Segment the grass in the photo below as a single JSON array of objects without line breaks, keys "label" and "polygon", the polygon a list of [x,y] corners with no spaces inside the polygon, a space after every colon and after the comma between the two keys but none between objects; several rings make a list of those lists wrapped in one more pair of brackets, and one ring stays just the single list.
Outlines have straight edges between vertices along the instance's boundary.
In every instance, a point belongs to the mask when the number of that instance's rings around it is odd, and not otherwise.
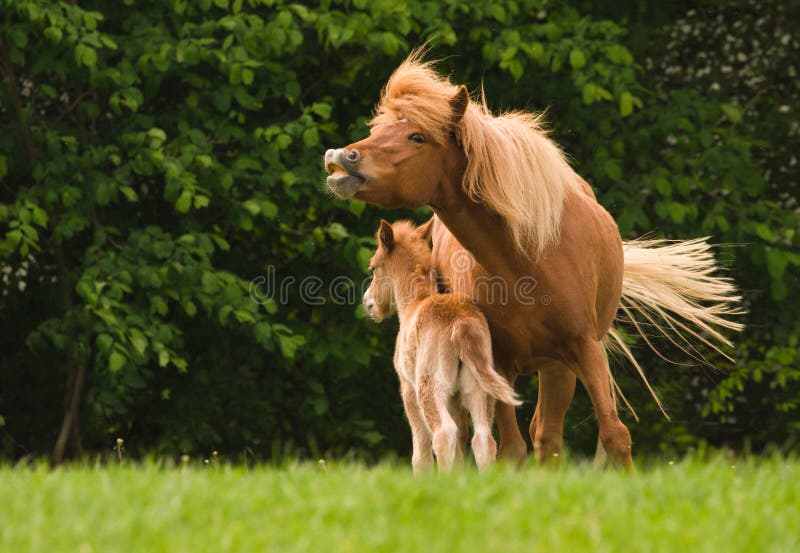
[{"label": "grass", "polygon": [[777,457],[764,460],[688,460],[669,465],[641,467],[631,474],[597,470],[571,462],[555,470],[531,466],[519,471],[501,466],[482,474],[468,468],[449,475],[429,474],[414,478],[406,466],[329,465],[326,471],[316,464],[296,464],[278,468],[263,466],[250,471],[232,466],[168,468],[128,463],[118,466],[76,466],[59,469],[0,467],[0,552],[223,552],[394,552],[635,551],[784,552],[800,550],[800,462]]}]

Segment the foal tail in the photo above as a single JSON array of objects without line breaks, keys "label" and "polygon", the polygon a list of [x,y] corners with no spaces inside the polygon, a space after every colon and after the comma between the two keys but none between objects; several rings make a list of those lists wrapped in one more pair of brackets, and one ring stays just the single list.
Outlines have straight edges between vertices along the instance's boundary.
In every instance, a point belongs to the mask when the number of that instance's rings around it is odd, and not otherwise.
[{"label": "foal tail", "polygon": [[[624,268],[622,298],[617,321],[632,324],[651,349],[663,358],[648,337],[655,334],[663,336],[689,356],[702,363],[709,363],[696,347],[702,343],[728,359],[733,360],[723,349],[733,345],[720,329],[740,331],[743,325],[728,318],[745,313],[740,304],[741,297],[731,279],[714,275],[719,268],[704,237],[685,241],[670,241],[655,239],[640,239],[623,242]],[[633,364],[664,415],[668,417],[661,402],[645,377],[644,372],[616,327],[609,332],[603,342],[606,349],[620,353]],[[630,407],[612,377],[613,388]]]},{"label": "foal tail", "polygon": [[453,325],[451,333],[451,340],[458,350],[461,360],[468,368],[483,390],[494,398],[511,405],[519,405],[523,403],[517,399],[514,390],[504,378],[494,370],[492,352],[491,337],[485,322],[477,318],[466,318],[456,320]]}]

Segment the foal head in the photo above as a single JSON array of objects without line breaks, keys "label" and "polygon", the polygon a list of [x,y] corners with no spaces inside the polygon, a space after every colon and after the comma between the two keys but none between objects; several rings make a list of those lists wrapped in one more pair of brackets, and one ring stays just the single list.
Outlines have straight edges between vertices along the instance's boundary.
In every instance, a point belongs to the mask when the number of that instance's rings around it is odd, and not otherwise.
[{"label": "foal head", "polygon": [[382,220],[376,235],[378,247],[371,259],[369,267],[373,275],[369,288],[364,294],[363,303],[369,315],[374,321],[379,322],[396,312],[398,304],[403,305],[423,294],[427,294],[431,287],[432,256],[428,243],[433,225],[432,220],[417,228],[410,221],[398,221],[392,224]]},{"label": "foal head", "polygon": [[455,139],[457,128],[469,105],[469,95],[466,87],[454,85],[435,74],[429,63],[419,61],[420,53],[414,53],[397,69],[387,84],[370,126],[371,132],[369,137],[344,148],[328,150],[325,155],[325,166],[328,173],[327,186],[337,196],[344,199],[354,198],[389,208],[404,207],[417,208],[432,201],[445,175],[457,172],[464,156]]}]

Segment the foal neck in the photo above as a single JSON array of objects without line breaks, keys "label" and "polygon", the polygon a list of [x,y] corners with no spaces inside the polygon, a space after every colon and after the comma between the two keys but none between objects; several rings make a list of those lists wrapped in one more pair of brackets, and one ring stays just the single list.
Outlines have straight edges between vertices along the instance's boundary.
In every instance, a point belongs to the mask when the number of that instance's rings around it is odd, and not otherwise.
[{"label": "foal neck", "polygon": [[413,311],[420,302],[432,295],[435,290],[435,283],[430,273],[426,273],[422,265],[417,265],[398,270],[389,277],[393,279],[393,286],[398,315],[402,323],[409,313]]}]

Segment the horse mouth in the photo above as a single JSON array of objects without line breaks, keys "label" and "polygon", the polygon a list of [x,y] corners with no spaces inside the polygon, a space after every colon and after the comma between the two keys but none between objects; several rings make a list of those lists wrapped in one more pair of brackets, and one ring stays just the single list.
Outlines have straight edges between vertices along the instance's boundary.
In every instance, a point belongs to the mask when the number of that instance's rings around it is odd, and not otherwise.
[{"label": "horse mouth", "polygon": [[345,169],[334,163],[330,163],[325,166],[329,174],[326,180],[327,188],[336,196],[341,199],[352,199],[360,187],[366,182],[366,178],[359,174],[354,174],[345,170]]}]

